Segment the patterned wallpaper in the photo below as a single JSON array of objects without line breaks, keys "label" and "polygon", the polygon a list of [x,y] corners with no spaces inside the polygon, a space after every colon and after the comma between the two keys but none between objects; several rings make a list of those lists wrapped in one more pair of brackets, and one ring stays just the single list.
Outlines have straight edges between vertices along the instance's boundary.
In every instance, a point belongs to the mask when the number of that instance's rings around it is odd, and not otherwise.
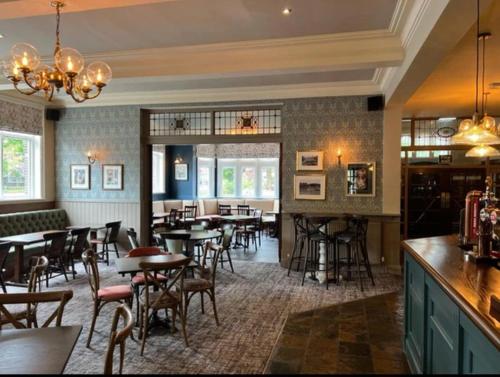
[{"label": "patterned wallpaper", "polygon": [[41,109],[0,100],[0,129],[4,131],[8,131],[41,135],[43,132],[43,119],[44,113]]},{"label": "patterned wallpaper", "polygon": [[[282,179],[283,200],[281,205],[285,211],[306,211],[319,212],[324,211],[341,212],[360,212],[370,214],[382,213],[382,181],[383,169],[382,165],[383,149],[383,111],[367,112],[366,96],[350,96],[348,97],[333,97],[285,100],[282,113],[283,157],[284,173]],[[294,200],[294,177],[296,173],[296,151],[306,151],[308,150],[320,150],[325,151],[326,201]],[[346,162],[376,162],[376,197],[349,197],[345,195],[346,176]],[[340,147],[342,154],[342,164],[339,168],[337,161],[337,151]],[[303,171],[297,174],[311,174]]]},{"label": "patterned wallpaper", "polygon": [[[367,112],[366,96],[283,99],[282,122],[283,154],[284,174],[282,180],[283,197],[282,206],[285,211],[306,211],[359,212],[377,214],[382,212],[382,183],[383,168],[382,164],[383,150],[383,111]],[[118,106],[114,107],[68,109],[62,112],[62,116],[56,127],[57,200],[99,200],[106,199],[139,201],[139,106]],[[325,151],[325,173],[327,177],[327,201],[295,200],[293,190],[296,151],[321,150]],[[90,148],[105,151],[105,156],[99,156],[109,163],[125,163],[125,191],[102,191],[101,186],[101,160],[92,166],[92,191],[69,190],[69,164],[86,162],[85,152]],[[376,197],[349,197],[345,196],[346,172],[346,164],[348,162],[376,161]],[[338,167],[336,153],[339,147],[342,151],[342,166]],[[202,104],[186,104],[182,106],[200,105],[215,106],[228,103]],[[266,103],[266,101],[253,101],[254,104]],[[157,106],[144,106],[150,108]]]},{"label": "patterned wallpaper", "polygon": [[[61,118],[56,124],[55,138],[56,154],[56,200],[95,201],[107,200],[129,202],[138,202],[140,195],[139,184],[140,170],[140,112],[137,106],[121,106],[119,107],[77,108],[61,110]],[[70,164],[88,164],[86,154],[88,150],[97,153],[98,160],[91,167],[91,190],[71,190],[70,185]],[[102,189],[102,164],[124,164],[124,191],[106,191]]]}]

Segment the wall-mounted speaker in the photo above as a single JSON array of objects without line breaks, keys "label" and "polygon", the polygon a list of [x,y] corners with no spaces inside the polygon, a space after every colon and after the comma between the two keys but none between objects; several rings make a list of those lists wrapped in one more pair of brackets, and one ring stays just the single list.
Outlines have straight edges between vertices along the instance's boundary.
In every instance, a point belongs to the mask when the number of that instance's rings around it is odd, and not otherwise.
[{"label": "wall-mounted speaker", "polygon": [[384,96],[381,95],[377,96],[367,97],[367,107],[368,111],[380,111],[384,109]]},{"label": "wall-mounted speaker", "polygon": [[60,111],[57,109],[46,109],[45,118],[46,120],[55,121],[59,121],[60,117]]}]

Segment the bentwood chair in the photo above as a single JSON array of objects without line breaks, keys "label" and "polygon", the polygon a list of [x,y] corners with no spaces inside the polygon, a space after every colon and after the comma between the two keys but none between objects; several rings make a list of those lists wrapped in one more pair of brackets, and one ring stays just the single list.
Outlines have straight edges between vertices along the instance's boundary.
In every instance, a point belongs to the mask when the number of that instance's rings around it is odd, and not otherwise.
[{"label": "bentwood chair", "polygon": [[3,275],[5,271],[5,267],[6,263],[12,243],[10,242],[4,242],[0,243],[0,284],[2,289],[4,293],[7,293],[6,285],[5,284]]},{"label": "bentwood chair", "polygon": [[[157,247],[139,247],[133,249],[129,251],[127,257],[133,257],[152,256],[157,255],[168,254],[163,252]],[[143,273],[138,273],[132,276],[131,283],[136,299],[137,317],[137,321],[139,317],[139,303],[140,287],[145,285],[145,278]],[[156,276],[158,280],[165,284],[168,279],[168,277],[164,275],[158,273]]]},{"label": "bentwood chair", "polygon": [[[28,280],[27,294],[37,293],[37,283],[38,285],[38,290],[41,291],[41,278],[48,267],[48,259],[44,256],[37,257],[33,256],[30,260],[30,270]],[[33,326],[38,327],[37,320],[37,304],[28,303],[25,309],[19,310],[15,313],[11,311],[11,315],[18,321],[22,320],[26,320],[28,328]],[[11,321],[6,321],[0,312],[0,329],[3,324]]]},{"label": "bentwood chair", "polygon": [[185,210],[184,215],[182,221],[183,224],[186,229],[189,229],[191,225],[192,225],[196,222],[198,207],[196,206],[185,206],[184,209]]},{"label": "bentwood chair", "polygon": [[[125,344],[127,337],[131,335],[134,326],[133,321],[132,313],[129,307],[122,304],[116,308],[113,319],[108,346],[105,357],[104,374],[108,375],[113,373],[113,356],[116,345],[119,345],[120,349],[119,370],[119,374],[122,374],[125,351]],[[123,327],[118,331],[117,329],[120,318],[123,319]]]},{"label": "bentwood chair", "polygon": [[[113,245],[115,253],[117,258],[119,258],[119,254],[117,246],[117,241],[119,233],[121,226],[121,221],[117,221],[113,222],[105,223],[105,234],[103,238],[99,239],[92,239],[90,242],[94,250],[98,255],[102,255],[102,260],[105,260],[107,265],[109,265],[109,245]],[[99,252],[97,249],[100,244],[103,249]]]},{"label": "bentwood chair", "polygon": [[44,256],[46,256],[49,262],[48,267],[45,272],[46,282],[46,287],[50,286],[49,285],[49,278],[53,278],[52,273],[56,272],[60,273],[56,276],[64,275],[66,281],[69,282],[67,275],[65,261],[64,262],[65,256],[66,241],[67,239],[68,231],[58,231],[54,232],[48,233],[43,236],[45,242],[44,251]]},{"label": "bentwood chair", "polygon": [[[220,257],[221,268],[224,268],[224,262],[229,262],[231,269],[232,273],[234,273],[234,270],[230,253],[232,241],[235,232],[235,228],[234,224],[225,224],[222,229],[223,233],[222,235],[222,239],[221,243],[223,248]],[[224,254],[227,254],[227,259],[224,259]]]},{"label": "bentwood chair", "polygon": [[[61,326],[65,304],[73,297],[73,290],[66,290],[64,291],[32,292],[30,293],[20,293],[0,294],[0,312],[2,315],[2,319],[0,322],[0,326],[8,323],[14,326],[16,329],[31,328],[33,324],[37,327],[36,318],[18,318],[16,313],[11,313],[5,305],[15,305],[26,304],[28,308],[28,313],[30,312],[32,307],[36,307],[39,303],[60,302],[57,307],[43,324],[41,328],[49,327],[55,318],[55,326]],[[25,325],[19,321],[23,319],[27,319],[27,324]]]},{"label": "bentwood chair", "polygon": [[71,242],[68,253],[69,263],[71,264],[73,279],[75,279],[76,272],[75,269],[75,257],[79,259],[82,253],[86,248],[87,244],[87,238],[90,231],[89,227],[84,228],[77,228],[70,231],[71,238]]},{"label": "bentwood chair", "polygon": [[228,216],[232,214],[231,205],[226,205],[220,204],[218,205],[219,215],[224,216]]},{"label": "bentwood chair", "polygon": [[[168,262],[141,262],[139,265],[143,272],[145,279],[145,286],[140,298],[140,325],[139,336],[142,340],[141,349],[141,357],[144,352],[145,342],[148,334],[148,330],[150,314],[156,314],[161,310],[165,310],[165,314],[169,308],[172,312],[172,331],[175,331],[175,321],[178,314],[181,321],[184,338],[186,346],[189,347],[186,331],[186,316],[183,310],[183,296],[184,278],[187,267],[192,258],[184,258],[186,259]],[[159,281],[156,272],[159,271],[168,271],[169,275],[173,276],[166,285]]]},{"label": "bentwood chair", "polygon": [[[217,326],[219,325],[215,297],[215,280],[218,261],[223,251],[223,246],[207,241],[205,245],[203,257],[200,265],[194,268],[195,278],[188,278],[184,279],[184,285],[183,289],[184,297],[184,312],[187,319],[188,308],[190,301],[195,294],[199,293],[201,296],[201,306],[202,314],[204,314],[204,294],[207,294],[212,301],[214,314]],[[210,252],[211,256],[211,266],[207,268],[207,257]]]},{"label": "bentwood chair", "polygon": [[87,342],[87,347],[90,347],[90,345],[97,317],[104,306],[111,302],[125,303],[131,307],[133,299],[133,293],[131,285],[118,285],[101,288],[100,285],[100,280],[96,254],[93,250],[86,250],[82,255],[82,260],[86,269],[94,305],[93,312],[93,316],[88,339]]},{"label": "bentwood chair", "polygon": [[294,262],[296,263],[297,272],[299,271],[301,263],[304,261],[304,257],[302,255],[304,247],[306,243],[307,235],[307,231],[303,214],[293,214],[294,230],[294,244],[292,254],[289,261],[288,271],[287,275],[289,276],[291,270]]},{"label": "bentwood chair", "polygon": [[137,239],[137,233],[134,228],[128,228],[127,230],[127,234],[131,249],[134,249],[139,247],[139,243]]}]

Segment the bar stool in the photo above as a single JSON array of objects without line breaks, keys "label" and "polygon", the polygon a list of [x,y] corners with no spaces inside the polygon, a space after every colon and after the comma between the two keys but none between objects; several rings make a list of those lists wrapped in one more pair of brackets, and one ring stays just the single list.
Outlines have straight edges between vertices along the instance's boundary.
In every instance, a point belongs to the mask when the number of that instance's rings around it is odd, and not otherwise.
[{"label": "bar stool", "polygon": [[[335,262],[336,258],[330,258],[331,252],[336,253],[335,243],[333,238],[328,233],[328,224],[336,218],[333,217],[313,217],[309,218],[306,218],[307,242],[307,247],[303,270],[302,285],[304,284],[305,276],[307,272],[311,272],[315,276],[317,272],[324,272],[326,275],[326,288],[327,290],[329,285],[328,272],[331,270],[336,277],[336,267]],[[321,244],[323,244],[325,248],[325,261],[321,263],[319,251]],[[324,270],[320,268],[324,266]]]},{"label": "bar stool", "polygon": [[[301,262],[305,259],[302,255],[304,247],[307,237],[307,230],[304,222],[304,218],[302,214],[293,214],[294,228],[294,245],[291,257],[289,261],[288,272],[287,276],[289,276],[294,261],[298,261],[297,264],[297,272],[299,271]],[[298,256],[296,255],[298,252]]]},{"label": "bar stool", "polygon": [[[361,291],[364,291],[361,272],[366,272],[372,283],[372,285],[375,285],[368,256],[366,241],[368,222],[368,218],[348,216],[346,229],[334,235],[337,252],[337,264],[339,267],[337,273],[339,278],[341,264],[344,264],[347,275],[347,280],[351,280],[351,273],[356,271]],[[345,256],[341,258],[340,251],[340,246],[345,245]],[[351,265],[354,261],[355,266]],[[362,266],[364,270],[361,269]]]}]

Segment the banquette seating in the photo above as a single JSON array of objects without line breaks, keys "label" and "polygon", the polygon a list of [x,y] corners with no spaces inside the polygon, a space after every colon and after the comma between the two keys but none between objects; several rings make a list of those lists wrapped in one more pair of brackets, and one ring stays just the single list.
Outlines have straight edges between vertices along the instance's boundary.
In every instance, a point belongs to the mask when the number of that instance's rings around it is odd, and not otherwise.
[{"label": "banquette seating", "polygon": [[[51,210],[45,210],[4,214],[0,215],[0,238],[15,235],[50,230],[61,230],[68,226],[67,215],[64,209],[53,209]],[[24,257],[25,268],[27,268],[31,256],[43,254],[44,248],[44,242],[39,244],[28,245],[23,249],[25,250]],[[14,256],[11,252],[6,262],[7,275],[14,263]]]}]

